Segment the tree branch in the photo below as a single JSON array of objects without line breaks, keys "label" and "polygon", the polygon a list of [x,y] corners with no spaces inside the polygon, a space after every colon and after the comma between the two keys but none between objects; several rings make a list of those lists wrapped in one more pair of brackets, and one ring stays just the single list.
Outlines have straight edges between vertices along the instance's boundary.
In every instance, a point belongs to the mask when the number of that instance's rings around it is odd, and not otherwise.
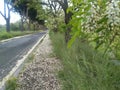
[{"label": "tree branch", "polygon": [[6,18],[2,12],[0,10],[0,14],[6,19]]},{"label": "tree branch", "polygon": [[57,0],[54,1],[57,2],[58,2],[64,11],[65,13],[67,9],[68,7],[68,1],[66,0],[62,1],[64,2]]}]

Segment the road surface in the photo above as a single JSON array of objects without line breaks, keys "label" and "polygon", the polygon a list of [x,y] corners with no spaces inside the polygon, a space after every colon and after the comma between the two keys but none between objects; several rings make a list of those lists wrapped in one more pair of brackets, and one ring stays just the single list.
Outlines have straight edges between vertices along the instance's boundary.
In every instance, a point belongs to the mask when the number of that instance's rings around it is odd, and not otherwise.
[{"label": "road surface", "polygon": [[27,53],[37,42],[45,33],[46,32],[41,32],[43,33],[38,33],[23,37],[19,38],[15,38],[11,40],[4,42],[0,42],[0,81],[9,73],[16,64],[18,60],[20,60],[26,53],[27,55]]}]

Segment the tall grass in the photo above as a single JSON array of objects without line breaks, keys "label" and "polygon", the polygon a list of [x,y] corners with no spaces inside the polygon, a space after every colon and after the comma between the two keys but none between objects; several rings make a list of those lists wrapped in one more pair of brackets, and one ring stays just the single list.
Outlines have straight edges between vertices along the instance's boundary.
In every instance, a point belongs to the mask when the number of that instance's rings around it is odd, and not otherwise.
[{"label": "tall grass", "polygon": [[50,32],[50,36],[52,41],[53,49],[54,52],[58,58],[60,58],[63,65],[63,70],[59,72],[59,78],[60,78],[63,85],[63,90],[120,90],[120,65],[115,65],[107,56],[103,57],[102,54],[92,48],[93,47],[89,45],[87,41],[84,41],[80,39],[77,39],[74,44],[73,44],[71,48],[68,49],[66,44],[64,41],[64,39],[63,34],[57,33],[53,34],[55,33]]}]

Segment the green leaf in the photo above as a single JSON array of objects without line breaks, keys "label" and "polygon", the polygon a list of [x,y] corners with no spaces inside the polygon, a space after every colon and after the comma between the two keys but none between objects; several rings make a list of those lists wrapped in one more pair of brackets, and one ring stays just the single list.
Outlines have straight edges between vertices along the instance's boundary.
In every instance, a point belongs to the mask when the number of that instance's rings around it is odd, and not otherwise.
[{"label": "green leaf", "polygon": [[98,24],[100,24],[104,22],[107,22],[108,19],[106,15],[100,19],[97,23]]},{"label": "green leaf", "polygon": [[100,42],[102,43],[97,44],[95,48],[96,49],[97,49],[105,42]]},{"label": "green leaf", "polygon": [[96,33],[98,33],[106,28],[102,27],[104,26],[101,27],[96,30]]},{"label": "green leaf", "polygon": [[69,39],[68,46],[66,47],[70,48],[71,47],[73,43],[80,34],[81,30],[80,28],[79,30],[77,30],[70,40]]}]

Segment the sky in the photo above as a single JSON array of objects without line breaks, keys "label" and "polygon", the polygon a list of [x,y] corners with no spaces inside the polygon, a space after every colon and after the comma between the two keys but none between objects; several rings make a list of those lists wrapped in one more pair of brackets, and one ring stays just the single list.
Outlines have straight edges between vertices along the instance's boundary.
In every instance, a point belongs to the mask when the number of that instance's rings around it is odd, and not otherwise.
[{"label": "sky", "polygon": [[[19,14],[11,12],[11,17],[10,22],[13,23],[19,20],[20,18]],[[0,0],[0,12],[1,10],[3,14],[4,9],[4,5],[3,1],[5,0]],[[2,25],[6,24],[5,19],[4,21],[3,15],[2,17],[0,13],[0,24]]]}]

